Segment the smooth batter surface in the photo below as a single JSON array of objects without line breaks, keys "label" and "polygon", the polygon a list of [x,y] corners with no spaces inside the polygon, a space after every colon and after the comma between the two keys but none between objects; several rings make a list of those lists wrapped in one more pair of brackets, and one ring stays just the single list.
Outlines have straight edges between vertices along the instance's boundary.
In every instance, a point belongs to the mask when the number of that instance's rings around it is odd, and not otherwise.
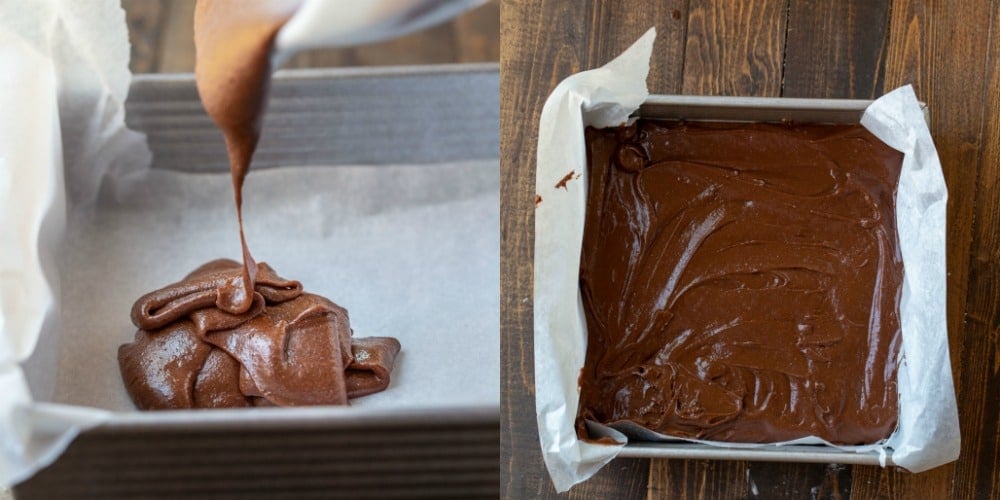
[{"label": "smooth batter surface", "polygon": [[581,374],[580,435],[586,436],[583,419],[606,423],[628,420],[670,436],[737,442],[777,442],[813,435],[838,444],[872,443],[888,436],[897,424],[896,370],[901,339],[898,312],[903,270],[895,224],[894,198],[903,156],[857,125],[703,124],[639,121],[635,126],[587,131],[590,181],[580,281],[589,333],[586,361]]}]

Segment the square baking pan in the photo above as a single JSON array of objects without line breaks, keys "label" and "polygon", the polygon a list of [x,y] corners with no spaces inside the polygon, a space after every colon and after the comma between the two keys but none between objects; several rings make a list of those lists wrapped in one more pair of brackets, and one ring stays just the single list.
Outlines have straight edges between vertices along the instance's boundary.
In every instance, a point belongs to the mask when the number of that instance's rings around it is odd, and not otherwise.
[{"label": "square baking pan", "polygon": [[[199,410],[157,412],[117,411],[108,422],[81,433],[53,463],[13,489],[17,498],[100,498],[236,496],[242,498],[381,498],[393,496],[443,497],[495,497],[499,490],[499,354],[491,360],[474,359],[480,376],[494,379],[479,384],[491,388],[481,397],[441,399],[424,407],[380,405],[283,409]],[[279,72],[274,79],[262,137],[253,170],[287,167],[376,168],[389,165],[413,170],[425,165],[448,165],[449,173],[466,166],[482,168],[478,190],[498,183],[499,145],[499,73],[497,64],[297,70]],[[154,169],[227,175],[228,164],[222,136],[202,110],[192,74],[135,76],[125,108],[128,127],[146,133]],[[484,318],[460,333],[495,350],[499,344],[498,297],[482,295],[479,309],[467,313]],[[108,328],[127,330],[127,311],[109,321]],[[103,352],[117,349],[116,344],[97,347]],[[499,263],[496,253],[479,257]],[[498,285],[482,293],[496,294]],[[498,224],[483,230],[498,231]]]},{"label": "square baking pan", "polygon": [[[733,122],[773,122],[792,121],[802,123],[858,123],[872,100],[735,97],[650,95],[633,116],[639,118],[662,120],[716,121]],[[879,455],[876,451],[859,453],[824,445],[765,446],[753,448],[721,447],[681,441],[671,442],[644,442],[630,441],[618,456],[647,458],[736,460],[815,463],[831,463],[880,465]],[[885,456],[886,465],[892,465],[891,457]],[[927,107],[921,104],[924,114],[927,119]]]}]

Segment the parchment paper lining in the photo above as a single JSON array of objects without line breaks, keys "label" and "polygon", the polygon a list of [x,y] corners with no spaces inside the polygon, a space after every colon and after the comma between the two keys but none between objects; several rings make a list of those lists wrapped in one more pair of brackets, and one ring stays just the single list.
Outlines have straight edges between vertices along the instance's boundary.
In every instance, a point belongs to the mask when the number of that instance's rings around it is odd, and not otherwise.
[{"label": "parchment paper lining", "polygon": [[[542,200],[535,209],[534,344],[536,409],[543,457],[558,492],[588,478],[621,452],[628,438],[617,430],[589,421],[588,429],[621,443],[616,445],[593,444],[577,440],[574,425],[579,402],[577,379],[583,363],[587,336],[578,283],[578,275],[588,181],[583,131],[585,126],[604,127],[622,125],[648,96],[645,84],[656,31],[651,29],[624,53],[603,67],[572,75],[558,85],[546,102],[540,119],[535,190]],[[899,369],[900,416],[898,428],[886,442],[866,446],[837,447],[848,452],[878,452],[884,465],[890,455],[892,462],[916,473],[957,459],[960,443],[957,412],[948,351],[945,306],[945,213],[947,193],[937,154],[912,87],[906,86],[884,95],[870,106],[860,122],[882,140],[905,154],[897,196],[897,219],[905,271],[901,307],[903,362]],[[702,442],[712,446],[747,449],[823,442],[815,437],[786,443],[761,445]],[[632,425],[623,426],[630,434],[652,439],[670,439]],[[571,170],[573,174],[564,187],[555,187]]]}]

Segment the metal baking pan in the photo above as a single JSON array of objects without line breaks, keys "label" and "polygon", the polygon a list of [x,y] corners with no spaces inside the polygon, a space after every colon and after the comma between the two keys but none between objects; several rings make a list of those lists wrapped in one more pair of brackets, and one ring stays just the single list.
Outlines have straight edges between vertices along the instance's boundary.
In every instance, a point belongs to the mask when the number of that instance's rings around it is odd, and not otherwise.
[{"label": "metal baking pan", "polygon": [[[315,408],[284,412],[280,409],[116,413],[112,421],[80,434],[54,463],[13,489],[17,498],[160,498],[222,496],[245,498],[381,498],[397,496],[495,498],[499,490],[499,399],[495,405],[408,409]],[[425,164],[498,159],[499,155],[499,72],[497,64],[284,71],[277,74],[254,169],[280,166]],[[228,165],[222,138],[202,109],[192,75],[138,75],[132,83],[126,109],[128,126],[147,134],[155,168],[202,172],[226,172]]]},{"label": "metal baking pan", "polygon": [[[647,119],[744,122],[774,122],[791,121],[803,123],[858,123],[865,110],[873,101],[867,100],[693,96],[650,95],[633,116]],[[803,445],[751,448],[729,448],[684,442],[638,442],[630,441],[618,456],[647,458],[736,460],[811,463],[831,463],[880,465],[878,452],[858,453],[823,445]],[[892,465],[891,457],[885,456],[886,465]],[[929,117],[927,107],[922,104],[925,116]]]}]

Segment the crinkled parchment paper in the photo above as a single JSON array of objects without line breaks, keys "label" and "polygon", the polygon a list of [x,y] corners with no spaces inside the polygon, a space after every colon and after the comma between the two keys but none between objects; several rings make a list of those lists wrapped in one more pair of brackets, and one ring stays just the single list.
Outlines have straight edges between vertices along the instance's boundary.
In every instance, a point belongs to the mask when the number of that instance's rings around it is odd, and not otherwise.
[{"label": "crinkled parchment paper", "polygon": [[499,400],[499,161],[488,159],[439,164],[285,167],[250,172],[244,190],[247,238],[257,260],[269,262],[282,276],[301,280],[307,290],[324,295],[349,309],[355,336],[396,336],[403,346],[386,391],[352,401],[351,407],[334,407],[160,412],[136,412],[122,385],[116,357],[118,345],[131,340],[136,330],[128,318],[132,303],[141,294],[178,280],[195,267],[218,257],[240,258],[240,249],[229,173],[197,174],[150,168],[144,138],[123,126],[124,102],[130,81],[126,24],[117,0],[41,0],[0,3],[0,240],[0,486],[18,483],[54,460],[79,432],[104,422],[180,422],[356,418],[363,414],[497,408]]},{"label": "crinkled parchment paper", "polygon": [[116,0],[40,0],[32,2],[0,2],[0,233],[0,485],[15,483],[53,460],[79,429],[87,428],[108,417],[101,410],[33,403],[33,399],[50,400],[54,389],[52,373],[57,370],[60,334],[57,304],[60,298],[58,265],[67,205],[92,206],[104,173],[131,165],[149,163],[143,137],[124,127],[124,103],[131,78],[128,69],[129,49],[124,13]]},{"label": "crinkled parchment paper", "polygon": [[[578,440],[574,427],[579,401],[578,377],[585,358],[587,334],[578,281],[588,182],[583,128],[616,126],[626,122],[648,95],[645,83],[656,31],[650,30],[625,52],[603,67],[572,75],[559,84],[546,101],[540,120],[535,191],[542,199],[535,210],[534,343],[536,408],[543,457],[557,490],[562,492],[592,475],[621,452],[628,438],[620,431],[588,421],[588,428],[621,444],[594,444]],[[883,463],[891,456],[892,462],[916,473],[957,459],[960,442],[957,411],[948,350],[945,305],[945,214],[947,193],[937,153],[912,88],[906,85],[871,103],[860,123],[889,145],[905,154],[897,194],[897,220],[905,272],[900,308],[903,339],[899,376],[900,415],[898,428],[883,444],[837,448],[849,452],[878,452]],[[824,443],[816,437],[787,443],[759,445],[696,441],[721,447],[744,448]],[[630,434],[643,433],[651,439],[674,439],[641,429],[630,429]],[[572,171],[568,181],[556,187]]]}]

